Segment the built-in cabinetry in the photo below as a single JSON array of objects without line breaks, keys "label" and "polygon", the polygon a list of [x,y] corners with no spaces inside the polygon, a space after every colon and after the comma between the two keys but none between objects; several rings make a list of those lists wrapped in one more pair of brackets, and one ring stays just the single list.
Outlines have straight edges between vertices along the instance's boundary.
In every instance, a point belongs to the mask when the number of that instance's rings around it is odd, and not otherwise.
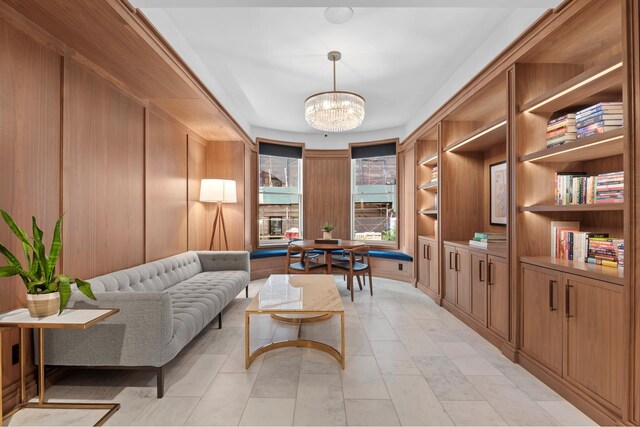
[{"label": "built-in cabinetry", "polygon": [[438,295],[438,286],[439,280],[438,276],[439,268],[439,256],[437,244],[437,239],[428,237],[418,236],[418,249],[417,253],[418,261],[418,282],[423,286],[431,290],[434,294]]}]

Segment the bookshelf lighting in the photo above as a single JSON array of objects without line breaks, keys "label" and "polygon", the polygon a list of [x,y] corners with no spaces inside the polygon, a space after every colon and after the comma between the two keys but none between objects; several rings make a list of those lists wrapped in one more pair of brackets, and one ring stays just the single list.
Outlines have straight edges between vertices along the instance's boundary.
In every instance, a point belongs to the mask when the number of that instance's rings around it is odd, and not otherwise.
[{"label": "bookshelf lighting", "polygon": [[447,151],[454,151],[471,142],[507,124],[507,120],[506,119],[477,134],[463,141],[448,149]]},{"label": "bookshelf lighting", "polygon": [[[575,151],[577,150],[581,150],[586,148],[590,148],[606,143],[624,138],[624,135],[618,135],[613,137],[592,143],[592,144],[583,145],[571,148],[561,151],[562,154]],[[542,156],[531,159],[525,161],[534,162],[547,158],[556,156],[560,153],[556,152]]]},{"label": "bookshelf lighting", "polygon": [[532,106],[525,110],[525,112],[531,112],[547,104],[592,82],[622,67],[623,63],[619,62],[604,70],[586,79],[581,81],[570,87]]},{"label": "bookshelf lighting", "polygon": [[437,158],[437,153],[435,153],[432,155],[424,158],[418,163],[423,166],[429,164],[427,163],[431,162]]}]

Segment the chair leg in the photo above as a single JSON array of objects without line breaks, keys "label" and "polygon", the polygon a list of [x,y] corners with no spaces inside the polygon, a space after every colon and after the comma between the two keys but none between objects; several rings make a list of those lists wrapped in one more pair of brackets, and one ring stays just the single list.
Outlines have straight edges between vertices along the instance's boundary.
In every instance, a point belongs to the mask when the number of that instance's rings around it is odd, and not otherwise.
[{"label": "chair leg", "polygon": [[373,295],[372,276],[372,273],[370,269],[368,273],[369,279],[370,293],[372,297]]},{"label": "chair leg", "polygon": [[217,317],[218,319],[218,329],[221,329],[222,327],[222,312],[220,312]]},{"label": "chair leg", "polygon": [[163,366],[156,368],[157,386],[157,398],[159,399],[163,397],[164,393],[164,366]]},{"label": "chair leg", "polygon": [[358,275],[356,275],[356,278],[359,285],[359,289],[361,290],[363,289],[361,279],[360,281],[360,276]]},{"label": "chair leg", "polygon": [[351,301],[354,302],[354,285],[353,274],[352,274],[349,275],[351,284],[350,290],[351,296]]},{"label": "chair leg", "polygon": [[245,292],[246,298],[249,298],[249,286],[247,285],[245,289]]}]

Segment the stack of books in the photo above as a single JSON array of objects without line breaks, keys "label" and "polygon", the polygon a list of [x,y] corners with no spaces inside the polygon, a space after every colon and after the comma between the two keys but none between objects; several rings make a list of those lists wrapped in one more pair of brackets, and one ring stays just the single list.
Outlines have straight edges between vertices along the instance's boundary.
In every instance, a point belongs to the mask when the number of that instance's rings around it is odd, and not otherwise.
[{"label": "stack of books", "polygon": [[578,221],[551,221],[551,253],[554,257],[567,260],[571,260],[575,262],[588,263],[612,267],[617,267],[622,268],[624,264],[624,241],[621,239],[610,238],[608,233],[602,233],[586,231],[579,231],[580,225]]},{"label": "stack of books", "polygon": [[566,114],[549,121],[547,127],[547,149],[555,146],[564,144],[566,142],[572,142],[576,140],[576,114]]},{"label": "stack of books", "polygon": [[577,131],[577,138],[583,138],[602,133],[619,128],[623,126],[623,107],[622,102],[602,102],[577,112],[575,116],[575,124]]},{"label": "stack of books", "polygon": [[618,262],[618,266],[619,268],[623,268],[624,266],[624,242],[618,244],[617,248]]},{"label": "stack of books", "polygon": [[437,182],[438,180],[438,166],[436,165],[435,164],[432,168],[431,182]]},{"label": "stack of books", "polygon": [[592,176],[588,176],[583,172],[559,172],[555,173],[555,185],[554,202],[556,206],[569,205],[613,203],[622,203],[624,200],[624,172],[620,171]]},{"label": "stack of books", "polygon": [[505,233],[478,232],[476,232],[473,239],[468,242],[470,246],[484,249],[495,248],[506,248],[507,241],[507,237]]},{"label": "stack of books", "polygon": [[595,204],[610,203],[620,203],[624,202],[624,171],[601,174],[597,176],[595,187]]},{"label": "stack of books", "polygon": [[586,261],[589,263],[594,264],[612,267],[618,267],[618,257],[616,249],[617,247],[622,241],[618,239],[613,239],[605,237],[590,237],[588,240],[587,257]]}]

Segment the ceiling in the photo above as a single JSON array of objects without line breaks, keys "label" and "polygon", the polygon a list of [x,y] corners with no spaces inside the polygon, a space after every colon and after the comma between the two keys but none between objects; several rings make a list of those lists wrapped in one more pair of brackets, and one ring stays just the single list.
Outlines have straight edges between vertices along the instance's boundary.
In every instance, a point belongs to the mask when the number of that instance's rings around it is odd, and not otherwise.
[{"label": "ceiling", "polygon": [[[234,0],[131,0],[132,4],[143,12],[238,122],[251,136],[306,142],[310,148],[343,148],[349,142],[397,137],[403,139],[546,10],[557,5],[559,0],[385,0],[340,2],[333,0]],[[366,116],[362,125],[354,131],[338,134],[325,134],[310,128],[304,119],[303,102],[309,95],[331,89],[332,68],[325,54],[332,50],[342,51],[342,60],[337,63],[337,89],[357,92],[366,99]],[[353,7],[354,15],[346,24],[332,24],[323,17],[326,6],[347,5]]]}]

